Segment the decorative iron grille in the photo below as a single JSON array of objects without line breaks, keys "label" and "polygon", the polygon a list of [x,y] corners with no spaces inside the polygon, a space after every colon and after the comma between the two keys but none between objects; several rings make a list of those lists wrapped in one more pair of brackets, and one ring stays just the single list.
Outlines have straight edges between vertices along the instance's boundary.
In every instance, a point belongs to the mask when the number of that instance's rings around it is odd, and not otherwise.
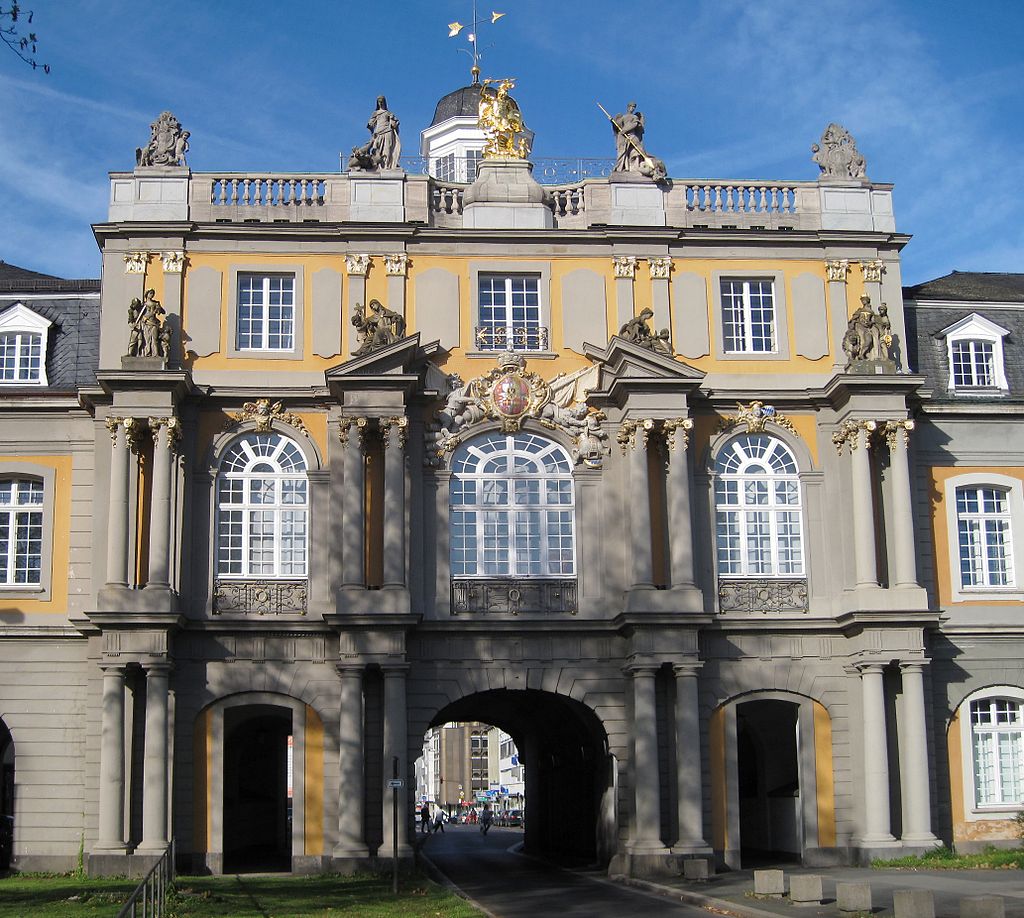
[{"label": "decorative iron grille", "polygon": [[232,613],[245,613],[259,615],[274,615],[292,613],[306,614],[307,608],[308,585],[306,580],[289,581],[283,580],[224,580],[214,581],[213,614]]},{"label": "decorative iron grille", "polygon": [[505,613],[516,615],[523,613],[568,613],[574,616],[578,610],[577,583],[575,579],[478,579],[461,578],[452,580],[452,614],[483,613]]},{"label": "decorative iron grille", "polygon": [[780,613],[787,612],[808,612],[807,584],[805,580],[747,579],[721,579],[718,586],[719,611],[724,612]]},{"label": "decorative iron grille", "polygon": [[476,346],[481,351],[543,351],[548,349],[548,327],[535,325],[515,326],[491,326],[477,326],[474,331]]}]

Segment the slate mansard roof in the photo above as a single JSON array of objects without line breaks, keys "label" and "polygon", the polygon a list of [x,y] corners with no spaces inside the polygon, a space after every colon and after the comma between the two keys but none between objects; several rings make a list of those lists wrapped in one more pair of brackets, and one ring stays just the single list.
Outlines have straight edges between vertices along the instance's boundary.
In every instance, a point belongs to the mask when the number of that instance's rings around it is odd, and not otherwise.
[{"label": "slate mansard roof", "polygon": [[[903,289],[909,362],[912,369],[928,377],[933,388],[932,401],[976,399],[1024,402],[1024,274],[960,272],[955,271],[948,275]],[[1007,395],[951,393],[948,388],[950,372],[946,339],[940,332],[974,313],[1009,331],[1003,339],[1004,370],[1009,391]]]},{"label": "slate mansard roof", "polygon": [[0,315],[19,302],[53,323],[49,330],[47,354],[47,368],[48,386],[3,387],[5,392],[17,387],[18,394],[36,392],[74,392],[78,387],[95,385],[99,354],[100,281],[96,279],[61,279],[0,262]]},{"label": "slate mansard roof", "polygon": [[454,91],[444,96],[437,104],[431,124],[433,126],[451,118],[460,117],[471,117],[475,119],[479,116],[479,108],[481,84],[472,84]]}]

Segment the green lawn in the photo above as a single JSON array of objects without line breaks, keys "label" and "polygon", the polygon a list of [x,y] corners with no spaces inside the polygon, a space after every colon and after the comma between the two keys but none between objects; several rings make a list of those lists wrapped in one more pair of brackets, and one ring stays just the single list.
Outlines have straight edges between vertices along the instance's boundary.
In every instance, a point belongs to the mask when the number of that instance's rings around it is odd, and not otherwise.
[{"label": "green lawn", "polygon": [[958,854],[946,847],[940,847],[920,856],[907,856],[888,860],[878,859],[872,861],[872,867],[877,868],[921,869],[926,870],[951,869],[1024,869],[1024,849],[998,849],[989,845],[982,854]]},{"label": "green lawn", "polygon": [[[303,877],[232,876],[226,877],[178,877],[168,918],[334,918],[351,915],[360,918],[478,918],[480,912],[418,874],[403,874],[398,898],[392,897],[390,876],[361,875],[353,877],[326,875]],[[81,916],[114,916],[134,886],[136,881],[120,879],[85,879],[70,877],[11,876],[0,880],[0,918],[77,918]]]}]

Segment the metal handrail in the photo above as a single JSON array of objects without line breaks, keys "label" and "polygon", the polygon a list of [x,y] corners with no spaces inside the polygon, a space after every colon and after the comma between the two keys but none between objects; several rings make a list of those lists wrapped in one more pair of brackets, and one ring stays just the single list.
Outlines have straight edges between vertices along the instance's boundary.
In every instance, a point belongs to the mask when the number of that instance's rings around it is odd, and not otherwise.
[{"label": "metal handrail", "polygon": [[[175,843],[173,838],[164,852],[136,888],[119,912],[117,918],[163,918],[166,913],[168,891],[174,879]],[[141,904],[141,911],[137,910]]]}]

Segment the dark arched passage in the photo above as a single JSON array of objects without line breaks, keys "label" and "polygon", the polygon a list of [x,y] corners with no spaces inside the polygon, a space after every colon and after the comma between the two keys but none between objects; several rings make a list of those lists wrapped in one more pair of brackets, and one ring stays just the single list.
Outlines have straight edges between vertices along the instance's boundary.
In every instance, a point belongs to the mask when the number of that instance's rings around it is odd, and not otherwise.
[{"label": "dark arched passage", "polygon": [[11,735],[4,722],[0,718],[0,870],[9,868],[11,862],[13,846],[15,769],[14,743]]},{"label": "dark arched passage", "polygon": [[525,768],[526,794],[524,848],[532,853],[563,856],[606,864],[614,850],[614,817],[608,818],[603,814],[614,813],[613,767],[604,727],[591,709],[571,698],[534,690],[500,690],[472,694],[441,709],[429,726],[440,726],[451,721],[478,721],[500,727],[513,737]]}]

